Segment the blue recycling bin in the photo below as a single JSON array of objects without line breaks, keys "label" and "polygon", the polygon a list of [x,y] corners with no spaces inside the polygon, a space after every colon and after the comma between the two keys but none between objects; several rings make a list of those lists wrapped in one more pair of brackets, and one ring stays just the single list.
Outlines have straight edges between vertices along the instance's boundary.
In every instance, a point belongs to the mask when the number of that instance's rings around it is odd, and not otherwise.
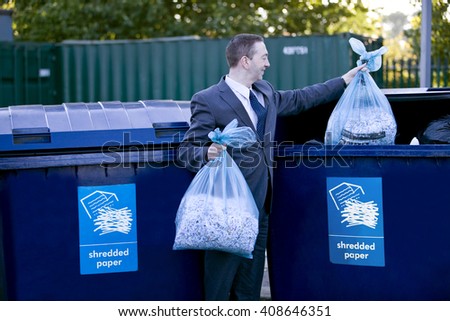
[{"label": "blue recycling bin", "polygon": [[189,251],[172,251],[175,232],[174,222],[179,202],[192,179],[193,175],[176,164],[176,148],[188,127],[189,115],[189,102],[165,101],[142,101],[124,102],[76,103],[58,105],[11,106],[0,110],[0,289],[3,300],[202,300],[201,256],[199,252]]},{"label": "blue recycling bin", "polygon": [[324,130],[333,105],[309,114],[296,121],[316,125],[300,132],[291,127],[296,120],[281,120],[279,126],[283,136],[277,152],[274,176],[274,202],[270,222],[268,261],[272,300],[450,300],[450,200],[450,147],[446,145],[408,145],[410,141],[424,130],[428,122],[450,113],[450,90],[433,91],[419,89],[384,91],[390,102],[398,125],[397,145],[387,146],[324,146],[315,140]]}]

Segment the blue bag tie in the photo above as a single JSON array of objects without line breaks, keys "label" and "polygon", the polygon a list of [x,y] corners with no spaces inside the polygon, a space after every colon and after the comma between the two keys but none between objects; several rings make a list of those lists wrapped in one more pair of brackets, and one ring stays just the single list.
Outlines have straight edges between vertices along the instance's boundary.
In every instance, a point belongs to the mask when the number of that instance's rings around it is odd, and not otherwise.
[{"label": "blue bag tie", "polygon": [[256,142],[256,136],[254,132],[251,128],[246,126],[242,127],[237,127],[238,123],[237,119],[233,119],[222,131],[218,128],[208,134],[208,137],[214,142],[218,144],[223,145],[229,146],[235,148],[240,148],[251,145]]},{"label": "blue bag tie", "polygon": [[367,52],[365,46],[361,41],[353,37],[349,39],[352,50],[356,53],[360,55],[360,57],[357,61],[357,66],[367,63],[366,67],[369,71],[373,72],[379,70],[382,64],[381,54],[382,55],[387,52],[387,48],[383,46],[376,50]]}]

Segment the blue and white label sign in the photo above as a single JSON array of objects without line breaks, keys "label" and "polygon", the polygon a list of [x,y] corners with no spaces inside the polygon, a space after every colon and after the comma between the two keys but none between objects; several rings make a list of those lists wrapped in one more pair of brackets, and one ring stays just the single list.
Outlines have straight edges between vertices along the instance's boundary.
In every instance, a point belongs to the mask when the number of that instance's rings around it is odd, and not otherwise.
[{"label": "blue and white label sign", "polygon": [[80,274],[94,274],[120,272],[137,271],[138,267],[137,246],[136,211],[136,196],[134,184],[126,184],[122,185],[92,186],[78,186],[80,258]]},{"label": "blue and white label sign", "polygon": [[349,178],[333,177],[327,177],[328,226],[329,230],[329,239],[330,261],[336,264],[358,265],[371,266],[385,266],[383,219],[382,188],[382,179],[378,177],[376,178],[361,178],[353,177]]}]

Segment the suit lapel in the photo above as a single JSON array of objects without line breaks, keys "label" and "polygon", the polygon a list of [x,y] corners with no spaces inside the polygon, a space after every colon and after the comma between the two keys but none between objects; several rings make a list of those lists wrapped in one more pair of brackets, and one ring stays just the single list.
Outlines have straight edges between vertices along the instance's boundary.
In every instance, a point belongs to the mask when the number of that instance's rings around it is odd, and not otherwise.
[{"label": "suit lapel", "polygon": [[228,86],[225,81],[223,77],[218,85],[220,92],[220,96],[223,102],[227,104],[237,115],[239,119],[242,124],[251,128],[256,131],[256,130],[247,112],[241,102],[236,96],[229,86]]}]

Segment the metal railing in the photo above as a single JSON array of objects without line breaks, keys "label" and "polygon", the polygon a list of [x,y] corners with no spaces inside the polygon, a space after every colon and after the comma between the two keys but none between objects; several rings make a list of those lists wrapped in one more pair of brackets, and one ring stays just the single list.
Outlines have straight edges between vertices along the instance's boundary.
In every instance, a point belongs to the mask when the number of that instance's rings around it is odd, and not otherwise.
[{"label": "metal railing", "polygon": [[[420,80],[419,59],[405,59],[403,60],[385,60],[383,63],[383,88],[407,88],[420,87]],[[431,68],[431,87],[448,87],[450,75],[449,66],[449,59],[437,59],[432,61]]]}]

